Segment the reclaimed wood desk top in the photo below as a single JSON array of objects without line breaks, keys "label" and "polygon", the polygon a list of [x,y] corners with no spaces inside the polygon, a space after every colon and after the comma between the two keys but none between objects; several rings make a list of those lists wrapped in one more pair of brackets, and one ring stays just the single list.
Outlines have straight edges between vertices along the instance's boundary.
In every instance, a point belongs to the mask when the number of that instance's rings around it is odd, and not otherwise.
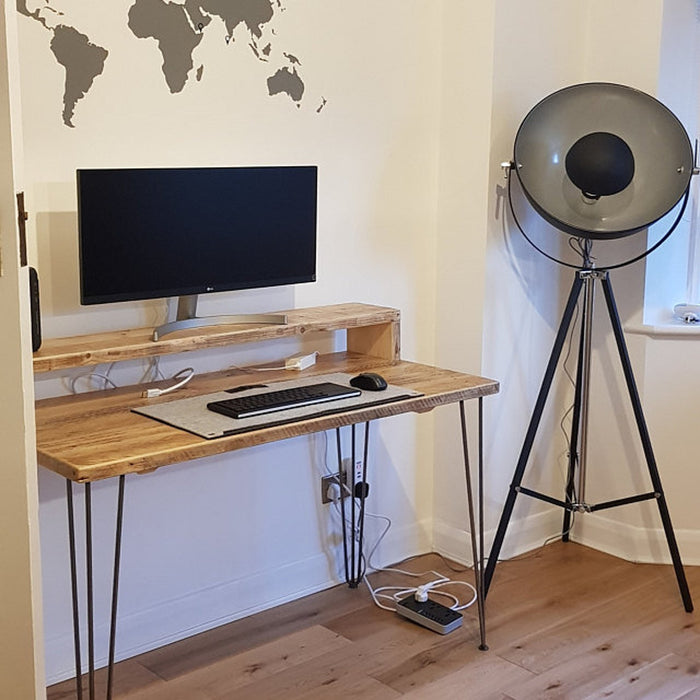
[{"label": "reclaimed wood desk top", "polygon": [[[36,405],[38,464],[75,482],[89,482],[130,473],[146,473],[163,466],[375,419],[410,412],[427,412],[438,406],[498,393],[498,381],[467,374],[399,360],[385,360],[360,353],[343,352],[321,356],[314,367],[295,376],[304,377],[339,372],[377,371],[389,382],[421,392],[422,396],[392,403],[310,418],[302,421],[209,440],[134,413],[129,409],[149,403],[161,402],[203,394],[261,381],[261,373],[235,369],[195,376],[182,390],[154,399],[144,399],[141,395],[146,386],[165,386],[167,381],[40,400]],[[291,378],[287,370],[265,372],[265,383]]]},{"label": "reclaimed wood desk top", "polygon": [[[172,334],[153,341],[153,327],[148,327],[61,338],[49,338],[44,340],[40,349],[33,354],[34,373],[38,373],[126,360],[181,353],[201,349],[275,340],[284,337],[301,336],[314,332],[349,330],[349,343],[357,345],[348,349],[399,359],[398,327],[400,320],[399,311],[393,308],[357,303],[347,303],[327,306],[279,311],[288,317],[288,322],[284,325],[246,324],[223,325]],[[391,330],[384,346],[376,345],[382,340],[373,336],[373,329]]]}]

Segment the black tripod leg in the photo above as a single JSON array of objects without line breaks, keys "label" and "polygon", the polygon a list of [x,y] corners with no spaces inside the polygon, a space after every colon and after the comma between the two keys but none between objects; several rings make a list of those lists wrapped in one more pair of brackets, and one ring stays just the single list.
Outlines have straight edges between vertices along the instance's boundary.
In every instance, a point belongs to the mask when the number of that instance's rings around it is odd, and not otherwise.
[{"label": "black tripod leg", "polygon": [[632,405],[653,487],[657,495],[657,501],[662,522],[684,607],[687,612],[693,612],[693,605],[685,575],[660,478],[652,446],[632,368],[611,284],[607,275],[602,280],[603,289],[610,319],[614,333],[628,391]]},{"label": "black tripod leg", "polygon": [[501,549],[508,524],[514,507],[515,501],[532,448],[555,372],[574,313],[583,282],[581,277],[578,273],[574,280],[540,389],[518,461],[510,488],[496,533],[484,574],[484,596],[487,595],[493,574]]}]

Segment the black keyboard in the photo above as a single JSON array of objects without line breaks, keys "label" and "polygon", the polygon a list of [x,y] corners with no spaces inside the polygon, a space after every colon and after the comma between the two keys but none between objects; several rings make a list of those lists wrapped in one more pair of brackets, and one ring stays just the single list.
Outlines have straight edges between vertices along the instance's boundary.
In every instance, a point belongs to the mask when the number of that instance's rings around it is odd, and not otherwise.
[{"label": "black keyboard", "polygon": [[361,395],[361,390],[328,382],[315,384],[279,390],[266,391],[247,396],[240,396],[232,398],[208,403],[207,408],[215,412],[238,419],[261,415],[278,411],[342,399]]}]

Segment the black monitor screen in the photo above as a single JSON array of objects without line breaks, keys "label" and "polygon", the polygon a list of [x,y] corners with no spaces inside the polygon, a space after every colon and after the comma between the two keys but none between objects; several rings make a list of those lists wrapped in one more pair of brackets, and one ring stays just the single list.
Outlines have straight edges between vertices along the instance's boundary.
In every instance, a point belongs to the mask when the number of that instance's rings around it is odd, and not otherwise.
[{"label": "black monitor screen", "polygon": [[255,288],[315,281],[316,268],[317,166],[268,167],[123,169],[80,169],[77,173],[81,298],[83,305]]}]

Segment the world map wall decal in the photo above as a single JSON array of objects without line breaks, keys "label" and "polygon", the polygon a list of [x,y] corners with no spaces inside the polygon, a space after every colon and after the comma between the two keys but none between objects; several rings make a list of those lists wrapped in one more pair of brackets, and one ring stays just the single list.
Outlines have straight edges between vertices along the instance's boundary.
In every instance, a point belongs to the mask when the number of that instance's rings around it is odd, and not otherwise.
[{"label": "world map wall decal", "polygon": [[[155,42],[162,58],[162,71],[168,90],[173,94],[181,92],[191,80],[202,81],[205,65],[194,66],[194,52],[208,32],[216,27],[220,34],[223,26],[223,39],[228,46],[235,43],[234,32],[245,37],[253,54],[258,61],[270,63],[274,54],[282,57],[267,78],[267,91],[270,96],[285,95],[299,108],[304,97],[305,85],[299,73],[301,62],[294,54],[287,52],[273,52],[273,41],[277,40],[272,23],[277,14],[285,10],[280,0],[133,0],[124,21],[135,39]],[[50,34],[49,47],[56,60],[65,70],[62,119],[66,127],[74,127],[75,107],[89,92],[94,82],[103,72],[110,56],[110,49],[99,45],[65,19],[65,15],[57,6],[61,0],[16,0],[19,14],[40,23]],[[315,111],[320,112],[327,102],[324,97]]]}]

